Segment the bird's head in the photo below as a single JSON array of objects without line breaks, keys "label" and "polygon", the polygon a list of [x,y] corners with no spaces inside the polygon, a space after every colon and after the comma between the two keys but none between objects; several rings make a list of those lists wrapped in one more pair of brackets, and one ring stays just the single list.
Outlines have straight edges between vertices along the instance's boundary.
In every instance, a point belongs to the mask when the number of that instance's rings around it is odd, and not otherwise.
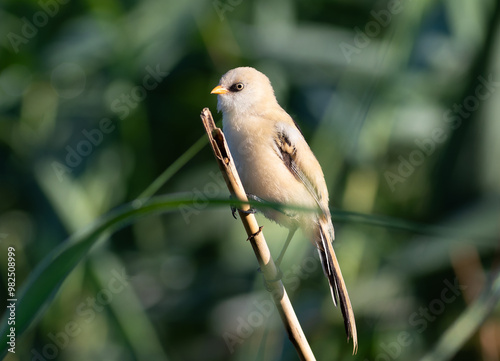
[{"label": "bird's head", "polygon": [[251,67],[240,67],[231,70],[222,76],[218,86],[213,89],[210,93],[218,95],[218,105],[217,109],[227,114],[242,114],[259,113],[261,109],[265,109],[266,105],[276,104],[276,100],[272,86],[267,76]]}]

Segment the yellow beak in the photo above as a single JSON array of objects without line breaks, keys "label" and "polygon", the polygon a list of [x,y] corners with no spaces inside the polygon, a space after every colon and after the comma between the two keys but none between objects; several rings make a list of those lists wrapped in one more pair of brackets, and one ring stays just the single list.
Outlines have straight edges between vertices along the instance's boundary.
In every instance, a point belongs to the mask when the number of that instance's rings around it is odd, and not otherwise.
[{"label": "yellow beak", "polygon": [[219,85],[218,84],[211,92],[211,94],[225,94],[229,92],[229,90]]}]

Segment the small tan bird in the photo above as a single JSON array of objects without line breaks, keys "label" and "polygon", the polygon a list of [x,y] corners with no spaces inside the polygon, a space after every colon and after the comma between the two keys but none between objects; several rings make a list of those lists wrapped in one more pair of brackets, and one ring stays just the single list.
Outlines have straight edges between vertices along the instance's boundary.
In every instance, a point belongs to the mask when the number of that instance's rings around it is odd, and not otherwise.
[{"label": "small tan bird", "polygon": [[334,231],[329,209],[327,187],[321,167],[294,121],[281,107],[277,101],[269,79],[262,73],[251,67],[240,67],[228,71],[221,79],[218,86],[210,93],[218,95],[218,110],[223,112],[223,130],[243,185],[250,197],[267,201],[321,209],[321,214],[310,212],[285,213],[269,208],[263,209],[264,216],[290,229],[285,248],[291,239],[297,227],[301,227],[317,247],[324,272],[329,282],[333,301],[336,306],[339,298],[347,335],[353,338],[353,353],[357,352],[357,334],[354,315],[349,297],[333,247]]}]

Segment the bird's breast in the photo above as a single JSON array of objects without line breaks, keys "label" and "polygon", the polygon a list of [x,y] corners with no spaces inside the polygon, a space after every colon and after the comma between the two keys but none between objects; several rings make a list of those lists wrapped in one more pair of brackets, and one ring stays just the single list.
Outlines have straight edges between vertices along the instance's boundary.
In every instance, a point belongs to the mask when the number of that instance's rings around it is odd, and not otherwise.
[{"label": "bird's breast", "polygon": [[[251,130],[247,127],[237,127],[226,123],[223,130],[234,161],[243,185],[247,194],[251,194],[267,201],[292,205],[299,205],[312,208],[316,206],[315,201],[304,185],[288,169],[276,150],[273,131],[267,132],[265,128]],[[287,226],[288,221],[283,219],[283,215],[271,210],[262,210],[267,217]]]}]

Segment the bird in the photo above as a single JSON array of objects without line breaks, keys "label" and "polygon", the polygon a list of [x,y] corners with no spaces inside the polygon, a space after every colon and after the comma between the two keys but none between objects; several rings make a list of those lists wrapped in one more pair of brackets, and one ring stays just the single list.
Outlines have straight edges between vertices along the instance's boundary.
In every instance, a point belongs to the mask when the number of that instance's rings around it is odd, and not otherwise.
[{"label": "bird", "polygon": [[[302,212],[284,211],[269,207],[263,207],[259,210],[269,219],[289,229],[289,233],[285,245],[285,249],[297,228],[301,228],[317,248],[325,276],[328,280],[334,305],[340,304],[348,341],[352,336],[353,344],[353,355],[357,352],[358,345],[356,323],[350,299],[332,243],[335,237],[329,206],[329,194],[322,169],[298,126],[289,114],[279,105],[269,78],[261,72],[251,67],[239,67],[230,70],[222,76],[218,84],[210,93],[218,95],[217,110],[222,113],[222,123],[223,131],[243,186],[249,198],[287,205],[293,205],[316,209],[320,212]],[[282,250],[279,259],[284,255]]]}]

